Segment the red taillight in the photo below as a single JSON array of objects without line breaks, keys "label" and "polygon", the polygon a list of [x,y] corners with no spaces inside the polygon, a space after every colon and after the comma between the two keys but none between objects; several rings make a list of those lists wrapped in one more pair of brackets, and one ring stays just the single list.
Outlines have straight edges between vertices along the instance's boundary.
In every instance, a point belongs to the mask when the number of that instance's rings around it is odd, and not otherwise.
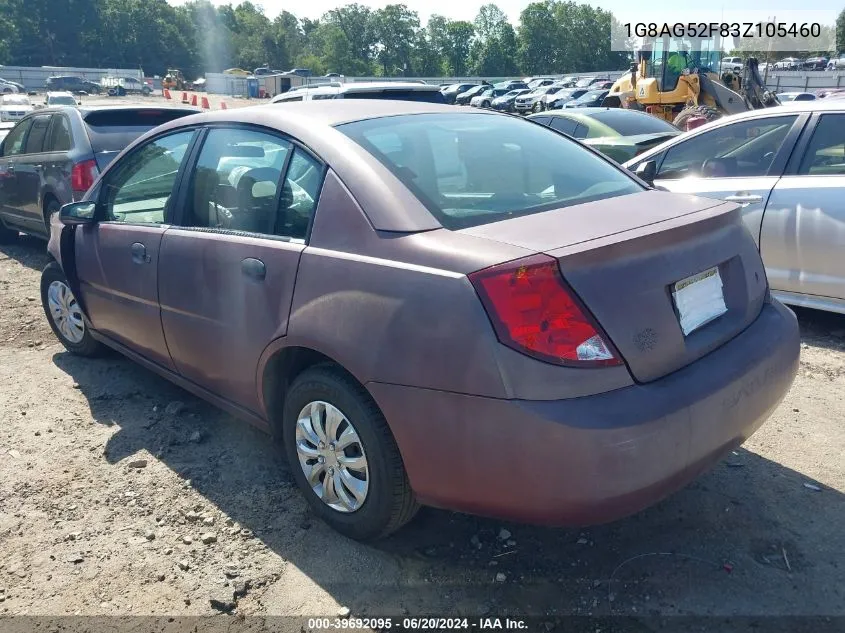
[{"label": "red taillight", "polygon": [[95,160],[87,160],[73,165],[71,173],[71,178],[72,190],[75,192],[85,192],[92,186],[98,174],[97,164]]},{"label": "red taillight", "polygon": [[599,328],[564,282],[555,259],[544,255],[535,255],[471,273],[469,278],[483,302],[500,341],[513,349],[548,362],[565,365],[590,366],[605,366],[620,365],[621,361]]}]

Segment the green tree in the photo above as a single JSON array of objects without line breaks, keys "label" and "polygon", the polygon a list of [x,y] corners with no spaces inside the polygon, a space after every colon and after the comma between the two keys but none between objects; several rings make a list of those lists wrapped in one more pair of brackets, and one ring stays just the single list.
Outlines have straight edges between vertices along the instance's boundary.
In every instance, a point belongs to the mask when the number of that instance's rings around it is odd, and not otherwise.
[{"label": "green tree", "polygon": [[466,75],[467,71],[468,59],[474,34],[474,28],[471,23],[464,21],[454,21],[448,23],[446,28],[447,36],[445,55],[448,65],[448,73],[454,76],[461,76]]},{"label": "green tree", "polygon": [[[520,14],[520,23],[518,31],[518,40],[517,55],[521,69],[527,74],[544,73],[549,68],[558,67],[559,49],[561,45],[558,27],[554,13],[554,3],[550,0],[530,3]],[[559,72],[566,70],[561,68]]]},{"label": "green tree", "polygon": [[375,27],[378,40],[378,49],[377,56],[382,74],[386,76],[404,75],[411,70],[412,62],[411,58],[412,46],[415,40],[416,33],[420,26],[418,14],[403,4],[390,4],[376,12],[375,21]]},{"label": "green tree", "polygon": [[843,9],[838,16],[836,22],[836,41],[837,51],[841,53],[845,52],[845,9]]},{"label": "green tree", "polygon": [[494,4],[488,4],[481,7],[474,23],[477,37],[471,48],[469,69],[471,73],[484,76],[506,76],[516,74],[518,70],[515,58],[516,50],[516,35],[505,14]]}]

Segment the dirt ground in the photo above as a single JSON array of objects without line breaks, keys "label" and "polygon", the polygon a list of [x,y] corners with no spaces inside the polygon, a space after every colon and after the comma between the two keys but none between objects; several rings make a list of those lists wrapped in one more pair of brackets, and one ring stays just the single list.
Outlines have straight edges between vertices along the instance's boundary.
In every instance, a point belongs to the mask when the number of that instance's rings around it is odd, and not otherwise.
[{"label": "dirt ground", "polygon": [[49,331],[39,300],[39,273],[49,260],[43,242],[25,237],[0,249],[0,451],[0,614],[171,615],[213,614],[228,608],[241,615],[336,615],[348,608],[353,616],[522,614],[549,617],[560,615],[845,616],[845,317],[802,310],[799,315],[803,337],[801,371],[783,405],[751,440],[691,486],[653,508],[618,523],[586,529],[539,529],[424,508],[409,527],[376,546],[344,540],[312,516],[294,485],[282,453],[267,437],[118,355],[97,361],[68,355]]}]

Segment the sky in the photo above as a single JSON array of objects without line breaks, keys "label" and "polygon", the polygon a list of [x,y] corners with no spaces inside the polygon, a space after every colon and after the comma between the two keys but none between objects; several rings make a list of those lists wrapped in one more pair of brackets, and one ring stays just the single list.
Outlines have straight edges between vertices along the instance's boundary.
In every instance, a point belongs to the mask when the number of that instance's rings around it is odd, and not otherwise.
[{"label": "sky", "polygon": [[[452,19],[473,20],[479,7],[487,2],[477,0],[356,0],[361,4],[377,9],[392,3],[403,3],[418,13],[424,23],[431,14],[440,14]],[[638,20],[645,21],[657,20],[686,21],[692,15],[696,20],[695,9],[689,5],[683,6],[683,12],[674,19],[666,9],[670,4],[648,0],[593,0],[587,3],[626,17],[636,15]],[[744,10],[760,10],[763,5],[765,10],[776,15],[778,9],[822,10],[840,12],[845,6],[845,0],[809,0],[806,5],[790,0],[731,0],[722,5],[716,2],[701,3],[711,10],[720,11],[723,6],[725,10],[737,12]],[[298,17],[317,18],[329,10],[352,2],[354,0],[307,0],[252,0],[254,4],[261,5],[266,15],[272,19],[285,9]],[[506,14],[514,25],[518,23],[520,13],[529,4],[531,0],[495,0],[495,4]],[[216,4],[239,4],[239,0],[211,0]],[[168,0],[173,5],[183,4],[188,0]]]}]

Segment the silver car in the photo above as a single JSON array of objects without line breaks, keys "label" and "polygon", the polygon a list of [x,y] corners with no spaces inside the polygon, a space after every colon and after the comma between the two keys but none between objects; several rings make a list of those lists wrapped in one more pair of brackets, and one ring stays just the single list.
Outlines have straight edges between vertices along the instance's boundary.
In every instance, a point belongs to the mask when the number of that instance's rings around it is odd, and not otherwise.
[{"label": "silver car", "polygon": [[845,119],[845,100],[815,100],[789,103],[777,108],[758,110],[720,119],[651,149],[623,164],[656,185],[674,192],[692,193],[739,203],[743,207],[744,221],[758,243],[773,294],[785,303],[845,314]]}]

